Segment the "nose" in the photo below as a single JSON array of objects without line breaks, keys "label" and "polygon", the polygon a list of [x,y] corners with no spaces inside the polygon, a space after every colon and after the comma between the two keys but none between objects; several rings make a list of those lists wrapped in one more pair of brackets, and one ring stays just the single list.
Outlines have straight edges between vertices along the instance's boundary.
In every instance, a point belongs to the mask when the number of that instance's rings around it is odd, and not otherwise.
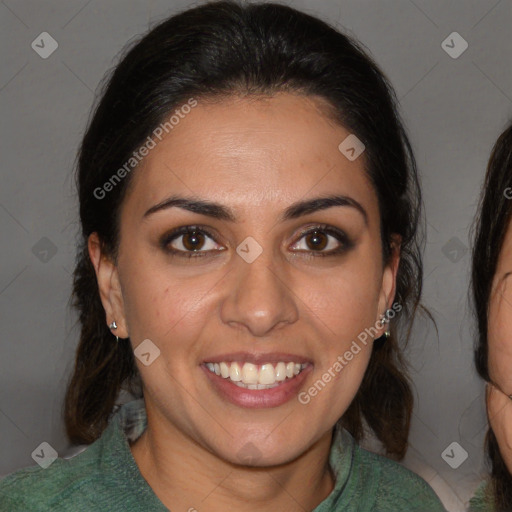
[{"label": "nose", "polygon": [[247,329],[253,337],[265,337],[274,329],[296,322],[298,318],[297,298],[292,291],[290,280],[286,275],[282,265],[278,265],[272,262],[272,255],[270,250],[264,251],[253,263],[248,263],[241,258],[236,263],[236,267],[229,275],[228,292],[225,297],[221,309],[221,317],[224,323],[240,328]]}]

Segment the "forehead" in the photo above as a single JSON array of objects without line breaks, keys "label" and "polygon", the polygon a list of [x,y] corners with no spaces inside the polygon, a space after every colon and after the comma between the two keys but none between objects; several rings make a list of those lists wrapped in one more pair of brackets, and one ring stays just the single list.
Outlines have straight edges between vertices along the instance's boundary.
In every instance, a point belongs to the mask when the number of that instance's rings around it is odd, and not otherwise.
[{"label": "forehead", "polygon": [[347,129],[334,122],[324,113],[326,104],[320,99],[281,92],[273,97],[230,97],[214,101],[197,100],[198,104],[188,114],[183,114],[179,121],[146,156],[141,167],[135,171],[126,202],[140,212],[161,201],[171,194],[191,195],[229,204],[233,210],[242,212],[283,207],[304,197],[336,193],[349,195],[364,205],[370,217],[378,215],[377,199],[366,173],[364,153],[351,162],[337,147],[351,134]]}]

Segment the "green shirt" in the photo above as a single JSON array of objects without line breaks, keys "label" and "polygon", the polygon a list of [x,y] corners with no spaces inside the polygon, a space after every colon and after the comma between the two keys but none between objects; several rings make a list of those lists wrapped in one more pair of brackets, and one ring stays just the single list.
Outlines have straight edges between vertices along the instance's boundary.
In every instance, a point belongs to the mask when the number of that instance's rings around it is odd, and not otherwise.
[{"label": "green shirt", "polygon": [[492,497],[489,491],[488,485],[488,481],[483,481],[479,486],[475,493],[474,497],[470,501],[469,512],[493,512],[495,510]]},{"label": "green shirt", "polygon": [[[143,398],[125,404],[112,416],[108,426],[99,438],[79,454],[69,459],[57,458],[47,469],[37,466],[20,469],[0,480],[0,511],[18,512],[22,511],[39,512],[104,511],[113,512],[168,511],[141,474],[131,453],[128,440],[138,439],[148,424]],[[394,461],[362,449],[345,429],[336,429],[329,458],[330,464],[336,476],[335,487],[328,497],[315,508],[313,512],[406,512],[446,512],[435,493],[423,479]]]}]

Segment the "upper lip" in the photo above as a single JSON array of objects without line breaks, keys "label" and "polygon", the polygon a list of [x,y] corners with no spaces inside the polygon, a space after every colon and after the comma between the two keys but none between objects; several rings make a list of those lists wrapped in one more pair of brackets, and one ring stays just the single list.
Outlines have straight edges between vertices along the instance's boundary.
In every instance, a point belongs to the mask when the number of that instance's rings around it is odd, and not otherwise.
[{"label": "upper lip", "polygon": [[204,359],[203,363],[238,362],[242,361],[258,365],[269,363],[274,364],[280,362],[292,362],[300,364],[311,363],[309,358],[294,354],[278,352],[260,353],[238,352],[234,353],[228,353],[209,357]]}]

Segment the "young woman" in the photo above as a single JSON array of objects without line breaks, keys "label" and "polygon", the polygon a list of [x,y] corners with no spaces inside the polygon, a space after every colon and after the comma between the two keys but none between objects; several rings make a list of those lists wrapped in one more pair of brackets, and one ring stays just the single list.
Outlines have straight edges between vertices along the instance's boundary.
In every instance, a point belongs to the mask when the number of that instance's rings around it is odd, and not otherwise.
[{"label": "young woman", "polygon": [[[10,510],[44,510],[303,511],[441,511],[445,509],[425,481],[390,459],[370,453],[357,446],[366,426],[372,429],[391,457],[400,458],[405,454],[413,399],[401,357],[397,322],[408,323],[418,305],[422,280],[418,228],[421,201],[414,158],[395,106],[394,94],[385,77],[357,44],[319,20],[282,5],[215,2],[186,11],[157,26],[128,52],[113,73],[86,132],[80,152],[78,184],[83,239],[75,271],[74,290],[82,332],[64,409],[70,440],[91,445],[69,461],[57,460],[46,469],[28,468],[8,476],[0,486],[0,502]],[[139,398],[115,409],[120,389],[131,389]]]},{"label": "young woman", "polygon": [[490,479],[481,486],[471,503],[471,511],[512,511],[512,344],[510,337],[512,326],[512,222],[512,125],[505,130],[496,143],[490,158],[477,220],[473,258],[472,282],[474,302],[478,323],[478,344],[475,355],[477,369],[482,378],[487,381],[487,409],[490,426],[486,439],[487,452],[492,467]]}]

